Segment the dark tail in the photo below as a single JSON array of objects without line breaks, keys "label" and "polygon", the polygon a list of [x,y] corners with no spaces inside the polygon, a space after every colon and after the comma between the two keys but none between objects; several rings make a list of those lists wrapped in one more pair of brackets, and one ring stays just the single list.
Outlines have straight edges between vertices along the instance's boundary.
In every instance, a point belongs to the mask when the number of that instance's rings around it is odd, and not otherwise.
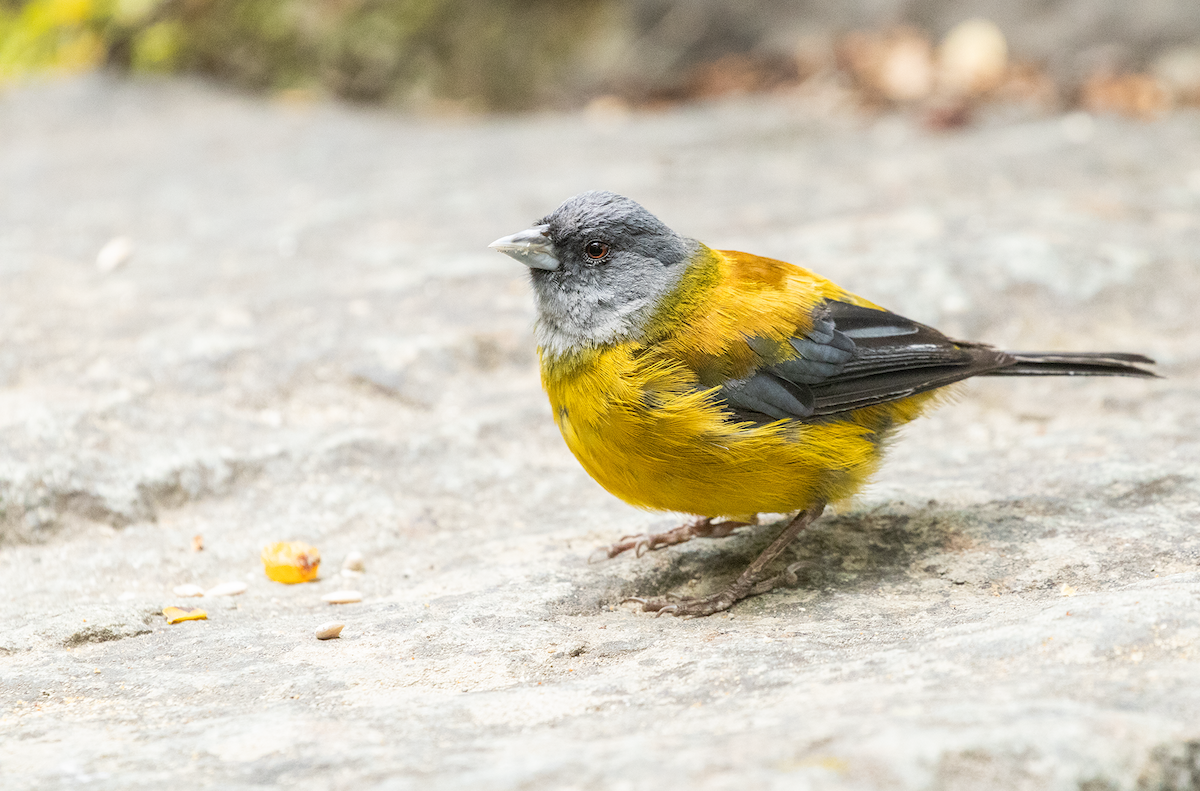
[{"label": "dark tail", "polygon": [[1052,375],[1075,376],[1124,376],[1157,378],[1158,374],[1144,367],[1154,365],[1156,361],[1142,355],[1125,353],[1006,352],[1016,363],[981,373],[986,376],[1037,376]]}]

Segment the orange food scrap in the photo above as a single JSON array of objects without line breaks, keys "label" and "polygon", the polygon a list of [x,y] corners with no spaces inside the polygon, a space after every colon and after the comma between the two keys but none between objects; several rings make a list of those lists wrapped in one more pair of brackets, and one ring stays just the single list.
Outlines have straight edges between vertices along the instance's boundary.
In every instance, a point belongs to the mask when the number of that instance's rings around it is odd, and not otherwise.
[{"label": "orange food scrap", "polygon": [[264,547],[261,555],[266,575],[272,580],[287,584],[293,584],[311,581],[317,577],[320,561],[320,554],[316,548],[301,542],[280,542]]},{"label": "orange food scrap", "polygon": [[183,621],[194,620],[207,620],[207,614],[204,609],[186,609],[175,607],[165,607],[163,612],[168,624],[175,624]]}]

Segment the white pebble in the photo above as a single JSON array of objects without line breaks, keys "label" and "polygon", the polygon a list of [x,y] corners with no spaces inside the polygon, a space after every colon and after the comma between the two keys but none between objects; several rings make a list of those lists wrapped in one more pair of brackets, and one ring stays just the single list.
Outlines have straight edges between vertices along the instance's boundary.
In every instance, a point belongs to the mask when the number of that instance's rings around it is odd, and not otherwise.
[{"label": "white pebble", "polygon": [[344,627],[344,623],[334,622],[328,622],[317,627],[315,631],[315,635],[318,640],[328,640],[338,638]]},{"label": "white pebble", "polygon": [[338,590],[327,594],[321,597],[323,601],[332,604],[341,604],[361,602],[362,598],[361,592],[353,590]]},{"label": "white pebble", "polygon": [[365,570],[364,555],[358,551],[351,551],[346,556],[342,565],[343,570],[361,572]]},{"label": "white pebble", "polygon": [[218,585],[208,590],[203,594],[207,597],[224,596],[229,596],[238,595],[245,592],[248,589],[246,583],[240,582],[226,582]]},{"label": "white pebble", "polygon": [[200,586],[193,584],[182,584],[173,588],[174,595],[181,597],[200,597],[204,595],[204,591]]},{"label": "white pebble", "polygon": [[124,236],[119,236],[111,239],[102,247],[97,256],[96,263],[97,269],[104,273],[109,273],[120,267],[129,259],[133,252],[133,245],[130,239]]},{"label": "white pebble", "polygon": [[940,46],[939,59],[941,72],[940,76],[943,86],[958,94],[976,94],[993,89],[1003,81],[1007,67],[1007,43],[1002,31],[996,24],[987,19],[977,18],[958,23],[946,36]]}]

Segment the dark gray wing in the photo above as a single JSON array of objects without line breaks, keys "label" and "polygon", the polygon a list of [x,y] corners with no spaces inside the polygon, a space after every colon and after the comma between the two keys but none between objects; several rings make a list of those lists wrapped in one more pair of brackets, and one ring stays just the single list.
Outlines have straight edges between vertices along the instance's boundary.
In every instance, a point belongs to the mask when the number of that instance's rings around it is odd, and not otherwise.
[{"label": "dark gray wing", "polygon": [[1012,355],[986,345],[953,340],[932,328],[893,313],[839,302],[828,302],[827,306],[837,329],[853,339],[856,345],[855,354],[839,373],[814,386],[814,417],[894,401],[951,384],[973,376],[985,375],[1012,365],[1017,361]]},{"label": "dark gray wing", "polygon": [[719,393],[738,418],[760,421],[786,418],[807,420],[903,398],[1015,364],[1015,357],[982,345],[953,341],[936,330],[890,312],[830,300],[818,309],[813,329],[804,336],[788,340],[799,356],[795,359],[764,367],[749,377],[724,384]]},{"label": "dark gray wing", "polygon": [[[826,416],[909,397],[975,376],[1060,375],[1110,375],[1152,377],[1157,375],[1143,367],[1154,362],[1143,355],[1119,353],[1004,352],[983,344],[953,340],[932,328],[890,312],[830,300],[817,309],[813,328],[807,335],[788,340],[799,356],[795,359],[764,367],[749,377],[724,384],[718,394],[728,404],[736,419],[760,422],[786,418],[812,421]],[[771,349],[761,348],[764,358],[778,357]],[[758,351],[760,340],[747,341]]]}]

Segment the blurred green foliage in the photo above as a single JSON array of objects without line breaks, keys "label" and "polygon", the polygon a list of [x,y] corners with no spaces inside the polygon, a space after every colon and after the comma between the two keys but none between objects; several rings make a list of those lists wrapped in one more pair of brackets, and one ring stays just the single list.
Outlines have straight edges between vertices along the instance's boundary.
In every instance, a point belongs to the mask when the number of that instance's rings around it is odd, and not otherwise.
[{"label": "blurred green foliage", "polygon": [[103,60],[105,47],[102,31],[105,19],[111,16],[110,8],[99,9],[99,5],[112,5],[89,0],[35,0],[25,3],[4,2],[0,7],[0,79],[7,79],[34,71],[77,71],[92,68]]},{"label": "blurred green foliage", "polygon": [[567,90],[571,66],[603,30],[613,3],[605,0],[246,0],[0,0],[0,81],[34,73],[82,71],[102,66],[146,72],[189,72],[205,74],[251,89],[325,92],[356,101],[404,104],[448,101],[474,108],[522,108],[553,101]]}]

